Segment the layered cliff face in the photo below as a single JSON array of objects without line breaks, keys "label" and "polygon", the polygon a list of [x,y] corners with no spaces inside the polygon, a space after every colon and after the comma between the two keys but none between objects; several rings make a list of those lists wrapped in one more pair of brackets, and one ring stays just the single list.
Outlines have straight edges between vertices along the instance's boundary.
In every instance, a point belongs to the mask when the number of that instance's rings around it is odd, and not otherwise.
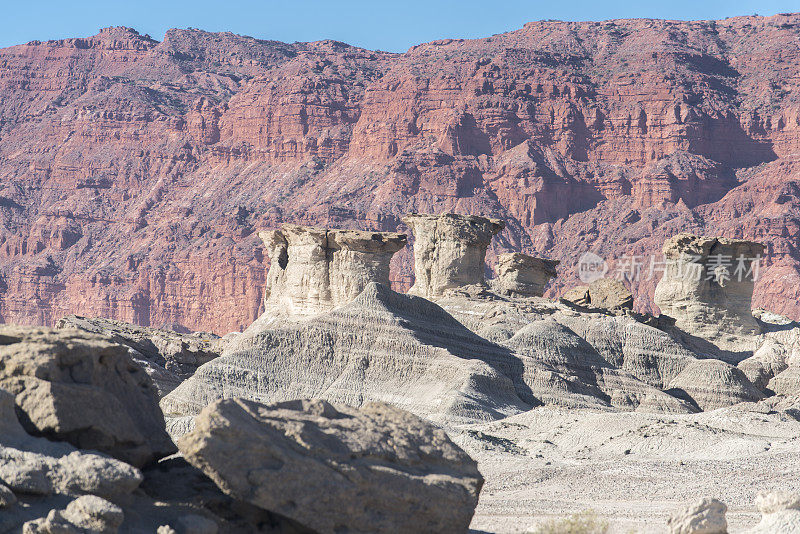
[{"label": "layered cliff face", "polygon": [[[575,283],[574,267],[582,252],[590,249],[609,259],[658,253],[665,239],[682,231],[765,242],[765,259],[752,304],[798,318],[800,189],[796,181],[800,145],[799,14],[694,22],[645,20],[593,22],[534,22],[512,32],[478,40],[444,40],[416,46],[403,55],[374,52],[331,41],[288,44],[196,30],[170,30],[161,43],[126,28],[109,28],[94,37],[29,43],[0,51],[0,321],[47,324],[64,314],[101,315],[153,326],[172,324],[219,332],[242,329],[260,314],[269,264],[255,231],[292,223],[410,233],[400,220],[406,212],[476,214],[507,222],[486,256],[490,264],[506,250],[562,260],[550,296]],[[404,290],[413,284],[413,257],[407,248],[393,258],[391,281]],[[633,279],[637,308],[653,311],[652,296],[658,278]]]}]

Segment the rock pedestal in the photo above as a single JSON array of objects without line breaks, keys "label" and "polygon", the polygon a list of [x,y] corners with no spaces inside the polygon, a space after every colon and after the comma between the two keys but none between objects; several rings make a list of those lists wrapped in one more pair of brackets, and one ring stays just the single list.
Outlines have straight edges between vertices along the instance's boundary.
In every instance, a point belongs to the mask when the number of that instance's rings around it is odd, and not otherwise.
[{"label": "rock pedestal", "polygon": [[281,230],[259,232],[271,259],[264,299],[266,311],[279,311],[298,316],[306,316],[321,313],[351,301],[371,282],[376,282],[389,286],[389,265],[392,255],[406,245],[406,236],[402,234],[318,228],[295,225],[284,225]]},{"label": "rock pedestal", "polygon": [[429,298],[442,296],[446,290],[458,287],[485,283],[484,274],[484,265],[486,250],[493,236],[502,230],[505,226],[502,221],[476,216],[469,216],[453,214],[432,215],[422,214],[409,214],[402,220],[412,229],[414,236],[415,282],[409,293]]},{"label": "rock pedestal", "polygon": [[498,256],[497,273],[497,278],[494,283],[495,289],[499,292],[506,295],[525,297],[543,297],[545,287],[549,280],[556,277],[557,273],[555,268],[560,261],[538,258],[520,253],[505,253]]},{"label": "rock pedestal", "polygon": [[677,327],[690,334],[712,342],[729,336],[755,335],[761,331],[751,311],[751,305],[754,283],[758,267],[754,259],[763,255],[764,245],[750,241],[679,234],[664,243],[665,268],[663,275],[655,290],[654,301],[662,313],[675,319]]}]

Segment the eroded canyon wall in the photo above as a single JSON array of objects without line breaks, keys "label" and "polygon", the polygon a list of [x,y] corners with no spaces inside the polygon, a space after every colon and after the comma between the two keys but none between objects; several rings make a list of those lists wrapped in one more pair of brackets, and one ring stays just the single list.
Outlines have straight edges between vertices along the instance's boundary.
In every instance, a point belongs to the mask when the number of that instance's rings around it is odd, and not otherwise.
[{"label": "eroded canyon wall", "polygon": [[[101,315],[153,326],[175,324],[222,333],[247,326],[260,313],[269,260],[256,232],[289,223],[410,233],[400,219],[407,212],[476,214],[507,222],[486,257],[493,264],[498,253],[515,251],[562,261],[548,294],[558,294],[576,281],[575,264],[584,250],[609,258],[659,253],[665,239],[682,231],[764,242],[767,260],[756,283],[754,305],[799,318],[800,152],[800,14],[694,22],[623,20],[599,22],[533,22],[516,31],[476,40],[444,40],[418,45],[401,55],[371,51],[332,41],[289,44],[197,30],[170,30],[160,42],[126,28],[109,28],[92,37],[30,43],[0,50],[0,322],[46,323],[66,314]],[[392,282],[405,290],[413,281],[413,256],[407,247],[392,259]],[[657,279],[633,280],[637,309],[654,310],[652,296]]]}]

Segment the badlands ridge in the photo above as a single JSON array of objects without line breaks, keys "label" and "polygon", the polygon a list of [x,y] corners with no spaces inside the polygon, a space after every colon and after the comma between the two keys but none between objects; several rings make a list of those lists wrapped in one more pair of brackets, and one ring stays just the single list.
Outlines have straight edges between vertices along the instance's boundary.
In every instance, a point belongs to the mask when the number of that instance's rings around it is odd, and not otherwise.
[{"label": "badlands ridge", "polygon": [[754,264],[746,263],[741,276],[728,276],[714,259],[720,254],[753,259],[763,250],[756,242],[680,234],[663,242],[666,267],[654,294],[662,315],[634,312],[631,292],[617,280],[603,278],[570,290],[558,301],[541,296],[555,274],[557,262],[515,252],[498,256],[495,276],[486,279],[484,256],[504,222],[476,216],[408,214],[404,220],[414,233],[414,283],[405,295],[389,288],[390,261],[408,240],[404,234],[287,225],[258,233],[271,259],[262,315],[245,330],[220,337],[200,332],[188,334],[72,315],[59,320],[55,328],[4,326],[0,336],[0,532],[150,532],[167,533],[268,532],[535,532],[549,521],[590,509],[615,532],[800,532],[800,396],[800,325],[775,314],[752,309]]}]

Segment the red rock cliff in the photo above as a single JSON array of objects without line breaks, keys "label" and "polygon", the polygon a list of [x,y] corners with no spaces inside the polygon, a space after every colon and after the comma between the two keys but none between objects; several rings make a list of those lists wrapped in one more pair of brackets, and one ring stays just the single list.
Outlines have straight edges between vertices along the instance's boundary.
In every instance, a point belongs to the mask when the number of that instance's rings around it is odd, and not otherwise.
[{"label": "red rock cliff", "polygon": [[[374,52],[331,41],[288,44],[196,30],[170,30],[161,43],[126,28],[106,28],[94,37],[30,43],[0,50],[0,322],[49,323],[68,313],[108,316],[147,325],[177,324],[222,333],[244,327],[259,314],[267,261],[254,231],[287,222],[406,232],[399,218],[405,213],[450,211],[484,215],[508,221],[488,257],[509,249],[562,260],[550,295],[575,282],[575,260],[587,249],[608,257],[657,252],[667,236],[686,231],[766,242],[768,258],[757,284],[755,305],[800,318],[800,86],[800,14],[694,22],[623,20],[600,22],[533,22],[516,31],[479,40],[446,40],[419,45],[402,54]],[[400,288],[410,286],[413,260],[406,249],[393,259],[393,278]],[[638,308],[650,310],[655,279],[634,284]]]}]

